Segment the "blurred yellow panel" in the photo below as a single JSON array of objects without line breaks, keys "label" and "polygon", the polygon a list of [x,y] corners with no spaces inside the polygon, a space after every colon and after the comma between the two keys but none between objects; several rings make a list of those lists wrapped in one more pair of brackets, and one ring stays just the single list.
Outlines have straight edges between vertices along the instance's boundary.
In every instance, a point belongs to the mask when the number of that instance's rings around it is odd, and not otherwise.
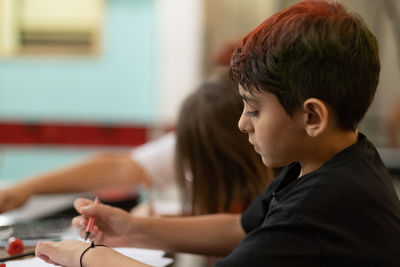
[{"label": "blurred yellow panel", "polygon": [[45,31],[58,32],[65,31],[69,32],[74,31],[90,31],[98,27],[103,8],[103,0],[22,0],[21,21],[21,26],[23,31]]},{"label": "blurred yellow panel", "polygon": [[10,55],[14,53],[17,49],[18,45],[17,34],[16,35],[17,24],[15,14],[16,0],[0,0],[0,55]]}]

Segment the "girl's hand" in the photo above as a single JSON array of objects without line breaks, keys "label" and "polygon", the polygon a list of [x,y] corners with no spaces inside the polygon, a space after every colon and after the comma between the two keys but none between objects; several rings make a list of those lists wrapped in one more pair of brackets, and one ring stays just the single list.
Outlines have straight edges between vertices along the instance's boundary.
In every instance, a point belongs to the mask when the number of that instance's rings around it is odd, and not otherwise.
[{"label": "girl's hand", "polygon": [[0,213],[1,213],[17,208],[21,206],[28,200],[31,195],[31,191],[25,186],[20,185],[22,186],[13,186],[0,191]]},{"label": "girl's hand", "polygon": [[66,241],[54,242],[49,241],[47,242],[39,242],[36,246],[35,252],[36,256],[48,263],[68,267],[80,267],[80,257],[82,253],[90,244],[84,242],[78,241],[64,240]]},{"label": "girl's hand", "polygon": [[102,204],[94,204],[93,201],[86,199],[79,198],[75,200],[74,205],[77,211],[82,215],[74,218],[72,222],[73,226],[81,230],[80,234],[83,238],[85,235],[85,230],[90,216],[95,216],[94,226],[89,237],[91,241],[95,242],[97,244],[103,244],[111,247],[126,246],[133,246],[133,217],[127,212],[121,209]]}]

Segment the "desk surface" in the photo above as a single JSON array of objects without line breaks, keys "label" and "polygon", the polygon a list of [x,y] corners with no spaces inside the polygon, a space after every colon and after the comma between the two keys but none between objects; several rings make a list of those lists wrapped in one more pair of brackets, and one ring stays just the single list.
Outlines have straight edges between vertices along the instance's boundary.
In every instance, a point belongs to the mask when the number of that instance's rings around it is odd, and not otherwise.
[{"label": "desk surface", "polygon": [[[7,251],[8,250],[4,247],[0,248],[0,258],[4,258],[10,256]],[[33,246],[28,246],[24,249],[23,253],[27,253],[35,250],[35,247]],[[27,257],[19,258],[19,260],[22,259],[26,259],[34,257],[32,256],[25,256]],[[1,263],[1,259],[0,261]]]}]

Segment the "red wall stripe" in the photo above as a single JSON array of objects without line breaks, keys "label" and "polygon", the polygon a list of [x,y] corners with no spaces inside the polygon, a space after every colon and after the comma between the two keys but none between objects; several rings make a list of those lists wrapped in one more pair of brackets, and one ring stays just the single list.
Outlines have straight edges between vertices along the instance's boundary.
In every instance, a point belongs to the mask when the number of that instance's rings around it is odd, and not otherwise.
[{"label": "red wall stripe", "polygon": [[148,129],[144,126],[120,124],[106,124],[84,123],[59,123],[37,122],[18,122],[0,121],[0,144],[40,144],[63,145],[117,145],[136,146],[145,143],[147,138]]}]

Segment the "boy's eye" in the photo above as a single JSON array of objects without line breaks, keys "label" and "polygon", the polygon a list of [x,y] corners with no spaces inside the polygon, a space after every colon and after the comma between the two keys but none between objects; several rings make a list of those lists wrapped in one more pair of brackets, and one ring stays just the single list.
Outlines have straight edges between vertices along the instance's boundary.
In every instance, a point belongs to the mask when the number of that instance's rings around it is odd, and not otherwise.
[{"label": "boy's eye", "polygon": [[257,117],[258,113],[258,111],[249,111],[245,113],[245,116],[250,118]]}]

